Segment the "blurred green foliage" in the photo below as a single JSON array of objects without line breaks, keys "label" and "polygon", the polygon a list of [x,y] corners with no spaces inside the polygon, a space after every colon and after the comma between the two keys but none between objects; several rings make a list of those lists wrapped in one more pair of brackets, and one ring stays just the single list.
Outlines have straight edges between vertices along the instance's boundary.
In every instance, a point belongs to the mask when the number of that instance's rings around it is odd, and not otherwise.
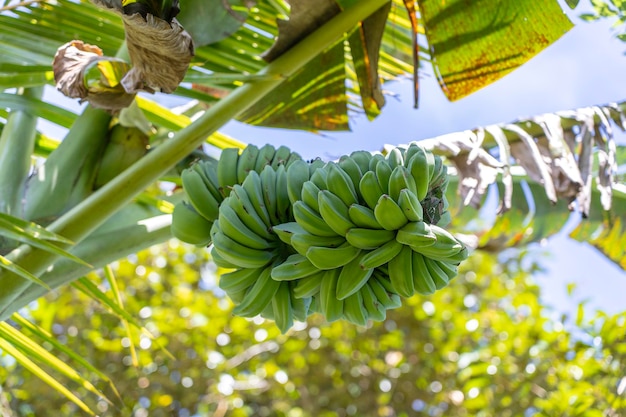
[{"label": "blurred green foliage", "polygon": [[[585,319],[582,310],[577,317],[548,318],[553,314],[540,303],[538,288],[530,277],[539,267],[527,252],[511,252],[508,257],[475,252],[449,287],[433,295],[409,298],[403,307],[389,312],[387,321],[362,328],[343,322],[325,323],[317,314],[282,336],[272,322],[233,317],[232,306],[216,285],[216,271],[206,251],[171,241],[112,265],[125,307],[156,337],[152,340],[135,327],[128,332],[119,318],[73,287],[42,298],[25,315],[57,336],[60,340],[112,378],[122,397],[112,406],[68,382],[68,386],[103,416],[278,416],[301,417],[344,416],[625,416],[626,314],[610,317],[599,314],[592,320]],[[0,412],[3,402],[14,410],[9,416],[81,416],[78,408],[5,356],[0,358]],[[115,299],[103,276],[89,276]],[[98,386],[114,398],[104,382]],[[137,365],[133,364],[133,348],[137,353]]]}]

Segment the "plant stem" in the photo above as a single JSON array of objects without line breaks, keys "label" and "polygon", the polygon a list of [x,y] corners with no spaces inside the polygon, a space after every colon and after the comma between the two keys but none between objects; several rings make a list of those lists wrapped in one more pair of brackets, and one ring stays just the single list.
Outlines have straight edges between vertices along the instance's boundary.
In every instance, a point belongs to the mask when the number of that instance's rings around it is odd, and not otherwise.
[{"label": "plant stem", "polygon": [[[22,203],[25,182],[28,176],[31,164],[31,156],[33,152],[35,143],[37,117],[23,110],[14,110],[9,115],[0,137],[0,211],[20,218],[23,214]],[[40,99],[43,91],[42,87],[23,89],[22,96]]]},{"label": "plant stem", "polygon": [[[164,143],[53,223],[49,229],[74,241],[79,242],[135,196],[165,173],[179,161],[191,152],[220,127],[246,110],[267,94],[281,85],[282,81],[271,78],[267,80],[245,85],[235,90],[228,96],[218,102],[193,124],[175,134],[172,139]],[[362,0],[340,13],[260,71],[258,75],[271,75],[289,77],[360,22],[384,5],[389,0]],[[57,260],[58,256],[23,245],[7,256],[12,261],[24,266],[33,274],[39,275]],[[0,316],[5,317],[13,312],[8,307],[31,283],[13,274],[2,273],[0,277]]]}]

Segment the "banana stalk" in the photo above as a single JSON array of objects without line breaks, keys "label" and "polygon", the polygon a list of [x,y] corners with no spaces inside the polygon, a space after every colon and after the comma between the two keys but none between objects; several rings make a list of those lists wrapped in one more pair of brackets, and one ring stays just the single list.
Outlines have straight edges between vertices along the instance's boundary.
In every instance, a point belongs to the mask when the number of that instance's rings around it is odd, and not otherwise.
[{"label": "banana stalk", "polygon": [[[26,181],[30,169],[31,157],[35,144],[37,118],[24,110],[14,110],[9,115],[0,137],[0,211],[20,218],[23,214],[22,201]],[[44,88],[37,88],[26,89],[21,93],[26,97],[40,99]],[[0,237],[0,254],[15,246]]]},{"label": "banana stalk", "polygon": [[[289,77],[358,23],[379,9],[388,0],[362,0],[347,8],[260,71],[258,75],[265,76],[262,81],[240,87],[213,106],[191,125],[175,134],[169,141],[158,147],[74,208],[50,225],[49,229],[79,243],[135,196],[152,183],[200,145],[211,134],[226,123],[250,107],[263,97],[280,86],[284,77]],[[6,317],[21,307],[14,302],[30,286],[29,282],[12,274],[4,272],[0,274],[0,317]],[[40,275],[57,260],[58,256],[23,245],[11,252],[6,258],[28,268],[31,273]]]},{"label": "banana stalk", "polygon": [[43,165],[29,178],[25,197],[24,218],[47,225],[87,197],[92,193],[98,165],[108,141],[108,127],[112,116],[104,111],[88,106],[75,122],[65,138],[55,151],[48,157]]}]

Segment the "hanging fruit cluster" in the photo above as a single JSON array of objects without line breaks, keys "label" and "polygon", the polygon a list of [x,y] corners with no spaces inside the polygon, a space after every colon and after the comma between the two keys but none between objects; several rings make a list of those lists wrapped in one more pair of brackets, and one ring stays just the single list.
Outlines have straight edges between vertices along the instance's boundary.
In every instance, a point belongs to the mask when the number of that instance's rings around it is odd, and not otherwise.
[{"label": "hanging fruit cluster", "polygon": [[448,182],[446,168],[439,157],[412,142],[407,148],[394,148],[385,156],[358,150],[336,162],[325,163],[320,160],[306,162],[283,146],[277,149],[269,145],[259,148],[251,144],[239,154],[238,149],[225,149],[219,161],[202,161],[183,171],[182,182],[189,201],[177,205],[173,214],[172,232],[178,239],[197,245],[213,244],[212,258],[220,266],[234,270],[221,275],[219,285],[236,304],[234,313],[246,317],[262,316],[274,320],[282,332],[288,331],[294,320],[304,321],[310,313],[322,313],[328,321],[343,319],[364,326],[368,319],[383,321],[387,310],[401,306],[401,297],[409,297],[417,293],[430,294],[446,286],[457,274],[457,267],[468,255],[467,248],[444,228],[451,221],[445,194]]}]

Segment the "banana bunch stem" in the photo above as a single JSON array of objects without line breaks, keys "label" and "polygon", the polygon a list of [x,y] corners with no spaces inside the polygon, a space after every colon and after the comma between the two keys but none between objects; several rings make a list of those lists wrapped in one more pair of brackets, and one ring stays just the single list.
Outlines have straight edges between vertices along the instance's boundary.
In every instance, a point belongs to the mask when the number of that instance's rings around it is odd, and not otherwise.
[{"label": "banana bunch stem", "polygon": [[[271,75],[255,83],[242,86],[218,102],[193,124],[177,133],[169,140],[83,201],[49,226],[50,230],[76,242],[81,241],[123,206],[201,144],[207,137],[229,121],[243,112],[263,97],[281,85],[284,78],[289,77],[360,22],[385,4],[388,0],[362,0],[347,8],[313,33],[261,70],[258,75]],[[51,265],[58,260],[58,256],[24,245],[17,248],[7,256],[11,261],[26,268],[35,275],[40,275]],[[0,318],[8,316],[18,308],[13,302],[31,285],[28,281],[3,271],[0,275]]]}]

